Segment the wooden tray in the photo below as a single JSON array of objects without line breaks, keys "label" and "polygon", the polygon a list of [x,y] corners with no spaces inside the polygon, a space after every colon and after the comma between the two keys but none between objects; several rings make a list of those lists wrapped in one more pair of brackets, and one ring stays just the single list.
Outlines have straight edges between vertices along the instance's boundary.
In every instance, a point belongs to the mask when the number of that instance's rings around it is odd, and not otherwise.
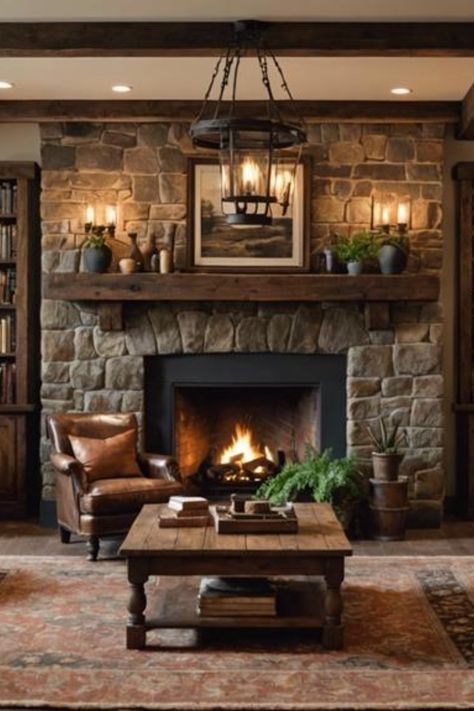
[{"label": "wooden tray", "polygon": [[263,534],[268,533],[296,533],[298,530],[298,520],[296,515],[294,509],[284,513],[273,512],[269,514],[231,514],[228,506],[210,506],[210,512],[214,520],[215,528],[216,532],[225,534],[240,533],[244,534],[259,533]]}]

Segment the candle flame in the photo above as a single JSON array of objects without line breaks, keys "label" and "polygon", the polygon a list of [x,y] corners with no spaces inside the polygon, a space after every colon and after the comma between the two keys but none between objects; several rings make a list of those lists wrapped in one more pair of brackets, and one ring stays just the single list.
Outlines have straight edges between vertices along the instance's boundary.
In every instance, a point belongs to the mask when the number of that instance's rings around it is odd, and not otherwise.
[{"label": "candle flame", "polygon": [[250,159],[246,159],[242,165],[242,179],[245,192],[250,193],[257,193],[257,188],[259,176],[259,170],[258,166],[255,162]]}]

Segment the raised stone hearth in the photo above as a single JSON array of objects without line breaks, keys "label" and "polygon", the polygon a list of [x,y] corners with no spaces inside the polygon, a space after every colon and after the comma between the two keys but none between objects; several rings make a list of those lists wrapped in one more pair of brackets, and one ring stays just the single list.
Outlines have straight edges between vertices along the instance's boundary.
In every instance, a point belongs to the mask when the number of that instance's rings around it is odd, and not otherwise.
[{"label": "raised stone hearth", "polygon": [[[153,355],[205,353],[347,353],[347,447],[366,463],[371,449],[366,425],[383,413],[407,427],[408,443],[401,472],[409,476],[413,518],[420,526],[439,522],[444,489],[442,399],[442,314],[438,303],[398,303],[378,305],[377,319],[373,322],[365,304],[309,303],[211,303],[124,304],[124,330],[103,332],[98,325],[97,304],[44,300],[42,307],[42,401],[44,413],[61,410],[98,411],[134,411],[142,418],[144,358]],[[163,240],[168,223],[176,223],[175,262],[182,266],[186,234],[186,154],[192,151],[185,126],[177,124],[45,124],[42,128],[43,156],[43,271],[78,271],[84,204],[91,200],[118,204],[120,217],[114,251],[116,258],[129,252],[125,231],[137,231],[142,239],[151,233]],[[330,235],[368,226],[373,190],[391,190],[411,195],[413,203],[410,271],[437,271],[441,268],[442,250],[441,218],[443,125],[324,124],[310,126],[308,153],[313,156],[311,250],[313,255],[325,245]],[[48,461],[49,446],[43,430],[41,449],[43,468],[43,499],[54,499],[53,473]]]}]

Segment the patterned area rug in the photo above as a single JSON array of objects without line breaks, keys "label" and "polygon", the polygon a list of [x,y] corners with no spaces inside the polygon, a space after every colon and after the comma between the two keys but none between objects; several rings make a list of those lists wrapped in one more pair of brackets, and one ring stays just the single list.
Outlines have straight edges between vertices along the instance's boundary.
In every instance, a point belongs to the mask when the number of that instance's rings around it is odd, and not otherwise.
[{"label": "patterned area rug", "polygon": [[148,651],[126,651],[125,632],[127,588],[125,566],[122,561],[89,563],[82,559],[37,557],[4,557],[0,558],[0,706],[13,707],[165,709],[194,710],[266,709],[264,710],[474,708],[474,559],[443,557],[422,558],[356,557],[348,561],[345,587],[346,650],[339,652],[323,652],[318,641],[299,632],[248,635],[242,630],[198,638],[193,631],[169,631],[157,633],[156,644]]}]

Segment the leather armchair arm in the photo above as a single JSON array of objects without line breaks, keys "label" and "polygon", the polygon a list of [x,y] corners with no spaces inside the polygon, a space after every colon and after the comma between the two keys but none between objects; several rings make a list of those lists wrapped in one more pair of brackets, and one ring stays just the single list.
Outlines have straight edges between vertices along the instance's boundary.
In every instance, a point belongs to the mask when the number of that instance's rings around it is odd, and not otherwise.
[{"label": "leather armchair arm", "polygon": [[53,466],[59,473],[71,476],[72,475],[79,475],[81,466],[79,461],[69,455],[58,452],[52,452],[50,455],[50,460]]},{"label": "leather armchair arm", "polygon": [[178,463],[172,456],[159,454],[142,452],[138,454],[138,462],[145,476],[156,479],[161,479],[171,481],[181,481],[181,476]]}]

